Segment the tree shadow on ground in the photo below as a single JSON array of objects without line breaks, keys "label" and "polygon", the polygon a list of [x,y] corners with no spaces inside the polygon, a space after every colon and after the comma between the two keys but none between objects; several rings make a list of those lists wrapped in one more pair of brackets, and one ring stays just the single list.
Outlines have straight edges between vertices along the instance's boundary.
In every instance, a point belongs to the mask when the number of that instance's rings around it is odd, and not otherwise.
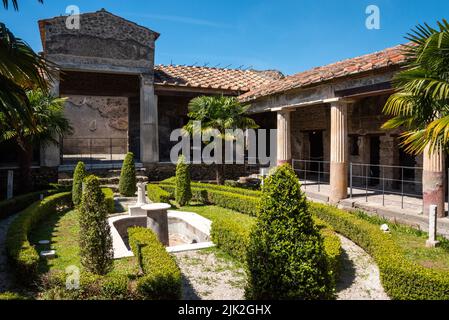
[{"label": "tree shadow on ground", "polygon": [[356,279],[356,271],[355,266],[353,262],[349,257],[347,253],[343,250],[341,258],[341,266],[339,275],[339,279],[337,281],[336,287],[337,293],[348,288],[353,284],[355,279]]},{"label": "tree shadow on ground", "polygon": [[200,297],[190,281],[183,273],[182,275],[182,299],[185,300],[201,300],[201,297]]}]

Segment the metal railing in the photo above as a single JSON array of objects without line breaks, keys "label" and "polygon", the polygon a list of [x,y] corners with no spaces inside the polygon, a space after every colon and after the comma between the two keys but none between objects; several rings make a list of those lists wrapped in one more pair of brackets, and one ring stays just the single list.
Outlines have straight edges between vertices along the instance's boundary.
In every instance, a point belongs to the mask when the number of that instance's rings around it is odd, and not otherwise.
[{"label": "metal railing", "polygon": [[[422,167],[392,166],[394,165],[381,165],[350,163],[349,173],[350,181],[350,198],[353,199],[355,190],[358,192],[357,196],[364,196],[367,203],[369,199],[369,196],[378,195],[382,196],[382,206],[385,206],[386,195],[395,195],[399,196],[402,210],[407,197],[418,199],[422,199]],[[361,195],[360,191],[364,192]]]},{"label": "metal railing", "polygon": [[76,164],[78,161],[82,161],[88,164],[98,164],[118,162],[123,161],[125,156],[128,151],[128,138],[63,138],[61,144],[61,163],[64,165]]},{"label": "metal railing", "polygon": [[308,185],[316,185],[319,193],[321,190],[321,185],[329,182],[330,176],[330,161],[308,160],[300,160],[292,159],[292,166],[298,177],[302,181],[302,185],[306,191]]}]

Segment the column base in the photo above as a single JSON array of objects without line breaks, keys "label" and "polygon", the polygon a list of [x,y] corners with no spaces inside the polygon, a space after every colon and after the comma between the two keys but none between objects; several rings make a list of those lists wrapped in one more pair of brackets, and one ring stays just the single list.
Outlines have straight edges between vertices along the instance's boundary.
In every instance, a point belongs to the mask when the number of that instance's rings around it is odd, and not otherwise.
[{"label": "column base", "polygon": [[347,163],[339,163],[331,162],[330,167],[330,190],[329,201],[334,204],[340,202],[338,201],[348,198],[348,178],[347,176],[348,172]]},{"label": "column base", "polygon": [[445,182],[444,172],[440,172],[424,171],[423,174],[423,214],[427,216],[429,213],[429,209],[430,205],[437,205],[437,216],[441,218],[446,216],[445,207],[445,195],[444,180]]}]

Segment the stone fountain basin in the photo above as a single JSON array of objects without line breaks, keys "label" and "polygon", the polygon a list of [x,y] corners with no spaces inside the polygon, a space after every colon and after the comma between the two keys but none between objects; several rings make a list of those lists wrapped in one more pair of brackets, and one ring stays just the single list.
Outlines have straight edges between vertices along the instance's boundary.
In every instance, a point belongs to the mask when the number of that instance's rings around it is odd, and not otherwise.
[{"label": "stone fountain basin", "polygon": [[[166,248],[168,252],[178,252],[196,250],[202,249],[214,246],[210,239],[211,221],[195,213],[169,210],[167,213],[170,245]],[[122,215],[112,217],[108,219],[109,224],[113,241],[114,259],[117,259],[134,256],[133,252],[129,248],[127,231],[129,227],[139,226],[140,227],[147,227],[147,215]]]}]

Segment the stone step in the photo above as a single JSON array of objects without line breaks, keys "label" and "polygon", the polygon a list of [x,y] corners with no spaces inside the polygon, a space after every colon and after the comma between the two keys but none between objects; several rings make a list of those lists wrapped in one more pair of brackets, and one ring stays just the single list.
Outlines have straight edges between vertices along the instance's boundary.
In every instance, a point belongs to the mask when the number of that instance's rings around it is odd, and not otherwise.
[{"label": "stone step", "polygon": [[[113,177],[99,178],[100,184],[118,184],[120,179],[119,175],[115,177]],[[60,184],[66,186],[72,185],[73,179],[71,178],[67,178],[69,179],[59,179],[58,182]],[[138,182],[148,182],[148,177],[146,176],[136,176],[137,183]]]}]

